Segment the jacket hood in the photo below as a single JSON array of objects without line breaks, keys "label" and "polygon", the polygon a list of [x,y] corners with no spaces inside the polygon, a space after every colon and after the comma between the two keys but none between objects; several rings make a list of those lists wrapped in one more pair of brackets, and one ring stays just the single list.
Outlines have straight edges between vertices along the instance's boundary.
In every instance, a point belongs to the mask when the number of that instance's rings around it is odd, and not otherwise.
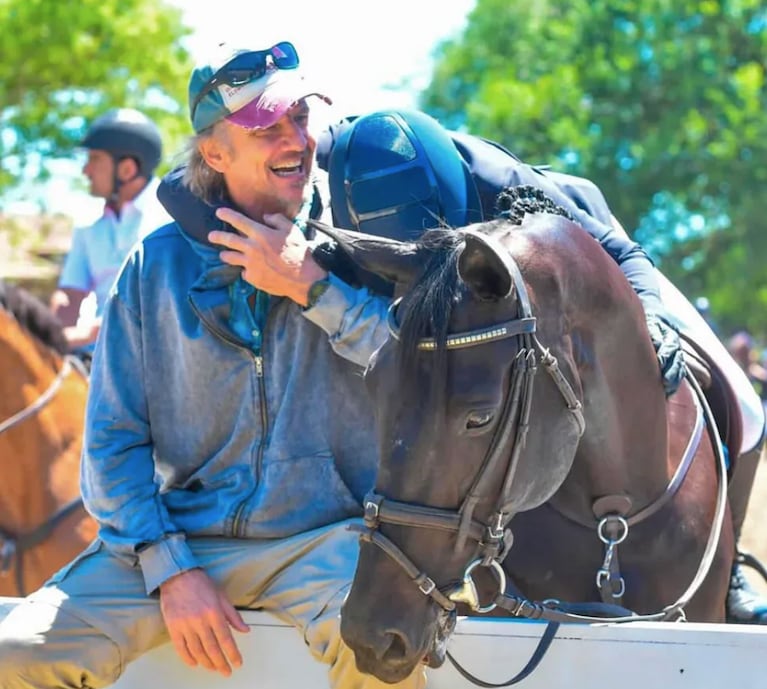
[{"label": "jacket hood", "polygon": [[[208,233],[214,230],[236,232],[232,226],[219,219],[215,214],[217,209],[224,206],[236,208],[234,204],[226,198],[222,198],[213,203],[209,203],[194,194],[183,182],[186,166],[179,166],[165,175],[160,182],[157,191],[157,198],[168,213],[176,222],[187,237],[204,246],[220,251],[221,247],[211,244],[207,238]],[[312,184],[312,200],[310,218],[315,219],[321,217],[325,205],[318,185],[315,180]]]},{"label": "jacket hood", "polygon": [[215,214],[217,208],[227,205],[224,199],[217,203],[211,204],[192,193],[183,183],[185,167],[181,166],[166,174],[161,180],[157,190],[157,198],[169,214],[176,222],[187,237],[207,247],[215,248],[217,252],[221,249],[210,243],[207,238],[208,233],[214,230],[234,232],[232,226],[220,220]]}]

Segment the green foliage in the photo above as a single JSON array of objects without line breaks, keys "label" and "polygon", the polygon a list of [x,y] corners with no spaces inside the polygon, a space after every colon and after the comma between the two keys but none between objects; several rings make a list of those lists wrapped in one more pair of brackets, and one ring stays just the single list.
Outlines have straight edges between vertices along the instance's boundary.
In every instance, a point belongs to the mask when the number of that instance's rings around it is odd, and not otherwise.
[{"label": "green foliage", "polygon": [[180,41],[190,32],[182,23],[180,10],[160,0],[78,0],[72,3],[53,0],[0,0],[0,24],[3,28],[3,58],[0,62],[0,151],[3,163],[0,173],[0,191],[18,180],[20,171],[29,159],[71,156],[87,123],[111,107],[134,107],[142,110],[156,121],[162,132],[167,154],[178,147],[182,134],[189,133],[185,112],[186,88],[192,60]]},{"label": "green foliage", "polygon": [[707,295],[717,318],[726,327],[748,326],[754,333],[767,337],[767,273],[761,197],[767,178],[767,132],[765,70],[767,50],[767,10],[760,0],[537,0],[516,4],[503,0],[478,0],[463,34],[438,46],[432,83],[422,96],[422,106],[448,125],[463,128],[503,142],[524,159],[591,178],[600,186],[618,219],[648,247],[666,274],[691,297]]}]

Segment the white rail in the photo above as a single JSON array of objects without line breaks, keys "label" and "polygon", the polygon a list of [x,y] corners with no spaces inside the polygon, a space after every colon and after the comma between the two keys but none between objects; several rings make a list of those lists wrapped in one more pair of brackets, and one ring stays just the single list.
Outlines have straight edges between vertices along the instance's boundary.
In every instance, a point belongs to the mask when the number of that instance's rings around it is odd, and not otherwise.
[{"label": "white rail", "polygon": [[[629,689],[764,689],[767,660],[767,628],[754,626],[662,623],[633,623],[629,625],[570,625],[561,627],[551,647],[536,671],[519,685],[523,689],[577,689],[608,685]],[[204,670],[187,668],[168,646],[153,651],[131,665],[113,689],[143,689],[159,686],[169,689],[290,689],[327,686],[324,667],[312,660],[299,635],[292,629],[264,613],[245,611],[244,616],[251,629],[250,634],[237,637],[245,659],[245,665],[228,681]],[[460,619],[450,645],[451,653],[471,671],[487,682],[504,682],[517,673],[530,657],[544,628],[542,623],[488,619]],[[461,689],[472,686],[447,663],[442,669],[430,672],[429,689]],[[0,599],[0,616],[6,614],[14,599]]]}]

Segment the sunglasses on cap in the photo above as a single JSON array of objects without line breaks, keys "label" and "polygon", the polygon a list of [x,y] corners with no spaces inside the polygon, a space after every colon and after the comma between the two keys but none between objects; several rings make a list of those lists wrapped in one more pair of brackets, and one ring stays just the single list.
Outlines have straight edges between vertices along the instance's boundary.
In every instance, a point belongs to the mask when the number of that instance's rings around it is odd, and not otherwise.
[{"label": "sunglasses on cap", "polygon": [[216,88],[222,85],[241,86],[263,77],[266,73],[269,66],[267,58],[271,58],[271,62],[276,68],[285,70],[298,68],[299,64],[299,58],[295,48],[291,42],[283,41],[265,50],[253,51],[239,54],[218,70],[205,85],[197,95],[192,105],[191,114],[192,119],[201,100]]}]

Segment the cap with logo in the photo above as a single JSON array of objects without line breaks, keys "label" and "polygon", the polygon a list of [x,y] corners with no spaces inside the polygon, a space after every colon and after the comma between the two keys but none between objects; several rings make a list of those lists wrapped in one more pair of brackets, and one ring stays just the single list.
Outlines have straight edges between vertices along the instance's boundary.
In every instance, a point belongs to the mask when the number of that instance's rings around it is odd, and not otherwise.
[{"label": "cap with logo", "polygon": [[332,102],[330,98],[311,86],[299,67],[299,58],[293,45],[285,40],[263,50],[236,48],[226,44],[219,44],[213,55],[195,68],[190,79],[188,95],[191,122],[195,132],[199,133],[225,118],[237,125],[249,129],[265,128],[275,124],[296,102],[313,95],[328,103]]}]

